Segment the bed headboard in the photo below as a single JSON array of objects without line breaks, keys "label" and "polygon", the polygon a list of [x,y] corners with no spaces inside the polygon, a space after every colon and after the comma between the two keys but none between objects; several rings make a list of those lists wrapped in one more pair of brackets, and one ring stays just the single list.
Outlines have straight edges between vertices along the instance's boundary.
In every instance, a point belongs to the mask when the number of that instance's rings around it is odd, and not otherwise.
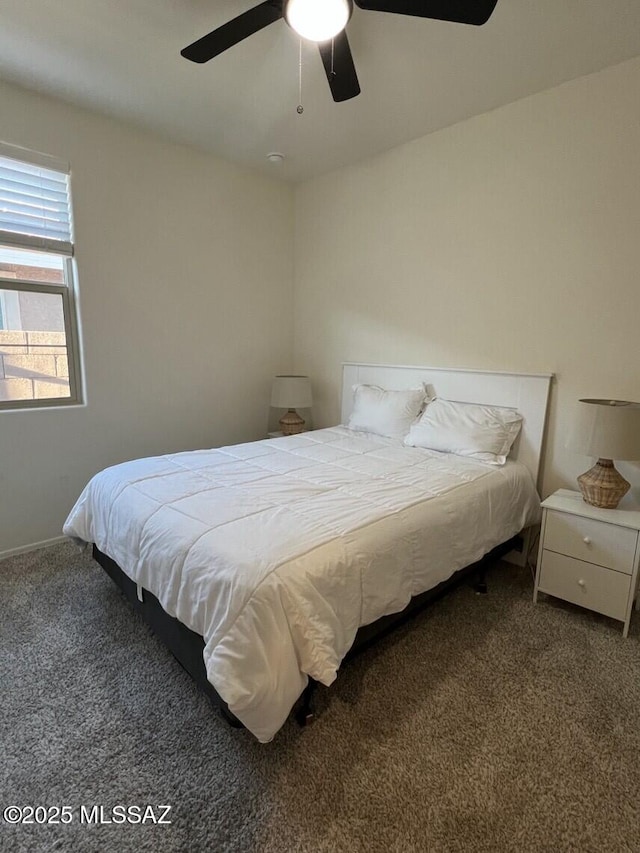
[{"label": "bed headboard", "polygon": [[523,417],[522,429],[510,455],[525,464],[530,471],[538,488],[541,471],[541,456],[550,387],[553,374],[536,374],[497,372],[478,370],[368,364],[364,363],[344,363],[343,368],[341,422],[346,423],[351,412],[353,384],[375,384],[390,390],[399,390],[419,387],[424,382],[435,395],[454,401],[484,404],[517,409]]}]

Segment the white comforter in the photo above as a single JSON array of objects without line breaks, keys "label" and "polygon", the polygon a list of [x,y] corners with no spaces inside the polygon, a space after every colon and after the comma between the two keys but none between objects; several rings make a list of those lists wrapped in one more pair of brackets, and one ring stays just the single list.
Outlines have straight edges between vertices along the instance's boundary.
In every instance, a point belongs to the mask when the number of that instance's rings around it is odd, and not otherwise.
[{"label": "white comforter", "polygon": [[205,638],[204,658],[209,680],[233,712],[260,741],[268,742],[281,727],[310,676],[329,686],[359,627],[405,607],[411,596],[432,587],[539,518],[539,500],[526,467],[513,461],[498,469],[467,459],[404,446],[400,442],[336,427],[291,437],[133,461],[106,469],[89,482],[67,519],[63,532],[74,539],[94,543],[117,563],[129,577],[158,597],[165,611]]}]

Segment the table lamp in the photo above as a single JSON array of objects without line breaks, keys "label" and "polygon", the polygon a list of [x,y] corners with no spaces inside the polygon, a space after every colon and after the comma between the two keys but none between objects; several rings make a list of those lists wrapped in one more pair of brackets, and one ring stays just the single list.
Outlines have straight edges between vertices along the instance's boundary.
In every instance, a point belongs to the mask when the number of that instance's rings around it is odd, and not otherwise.
[{"label": "table lamp", "polygon": [[640,403],[616,400],[596,399],[581,399],[573,436],[570,444],[573,449],[588,456],[598,457],[596,464],[588,471],[577,478],[585,502],[598,507],[614,509],[631,486],[614,467],[613,460],[631,461],[640,460]]},{"label": "table lamp", "polygon": [[308,376],[290,375],[280,375],[275,377],[272,388],[271,407],[288,409],[286,413],[280,418],[279,423],[283,435],[293,435],[304,431],[305,421],[296,411],[297,408],[310,408],[312,404],[311,384]]}]

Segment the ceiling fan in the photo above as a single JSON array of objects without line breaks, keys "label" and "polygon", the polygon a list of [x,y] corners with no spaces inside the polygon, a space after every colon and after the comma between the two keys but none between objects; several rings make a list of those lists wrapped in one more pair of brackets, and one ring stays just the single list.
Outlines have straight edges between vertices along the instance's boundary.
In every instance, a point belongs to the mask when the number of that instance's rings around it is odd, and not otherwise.
[{"label": "ceiling fan", "polygon": [[[204,63],[274,22],[282,18],[302,37],[317,43],[333,98],[337,103],[358,96],[360,88],[345,28],[353,12],[353,0],[266,0],[199,39],[182,50],[181,55],[195,63]],[[488,20],[497,4],[497,0],[355,0],[355,5],[364,10],[379,11],[481,26]]]}]

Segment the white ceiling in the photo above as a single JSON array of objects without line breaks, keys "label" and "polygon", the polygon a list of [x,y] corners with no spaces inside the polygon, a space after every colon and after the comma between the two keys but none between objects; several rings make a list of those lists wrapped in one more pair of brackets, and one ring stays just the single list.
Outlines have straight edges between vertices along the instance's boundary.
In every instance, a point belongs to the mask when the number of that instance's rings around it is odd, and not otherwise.
[{"label": "white ceiling", "polygon": [[[500,0],[487,25],[475,27],[355,9],[347,30],[362,90],[360,97],[337,105],[332,99],[316,46],[305,44],[303,51],[303,115],[297,115],[299,40],[282,20],[275,23],[202,66],[181,58],[179,49],[256,4],[250,0],[0,0],[0,77],[138,124],[176,140],[207,149],[223,157],[290,180],[302,180],[361,159],[485,111],[640,54],[640,0]],[[275,150],[286,155],[282,165],[268,163],[265,156]]]}]

